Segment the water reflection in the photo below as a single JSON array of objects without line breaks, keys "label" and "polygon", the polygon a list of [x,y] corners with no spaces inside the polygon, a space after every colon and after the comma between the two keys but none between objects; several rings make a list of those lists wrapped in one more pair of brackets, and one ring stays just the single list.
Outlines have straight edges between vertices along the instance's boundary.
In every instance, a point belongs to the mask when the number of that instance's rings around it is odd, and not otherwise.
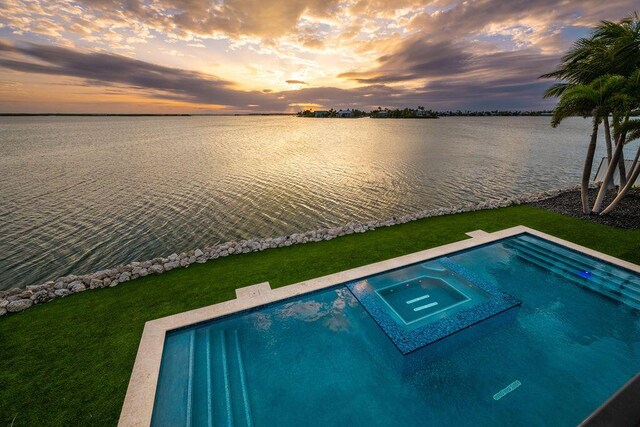
[{"label": "water reflection", "polygon": [[547,118],[446,118],[428,121],[394,120],[303,120],[291,117],[0,118],[0,284],[0,288],[21,286],[70,273],[81,274],[135,260],[142,260],[235,239],[284,235],[313,228],[340,225],[350,221],[366,221],[462,203],[501,198],[573,183],[579,178],[581,155],[589,125],[581,119],[570,120],[560,129],[550,129]]},{"label": "water reflection", "polygon": [[255,328],[262,331],[266,331],[270,329],[276,319],[281,326],[283,321],[316,322],[321,320],[323,325],[330,330],[334,332],[348,332],[351,328],[351,323],[347,315],[346,310],[356,307],[358,303],[354,296],[345,288],[335,289],[335,298],[331,301],[323,301],[326,296],[319,300],[311,299],[305,299],[287,303],[273,311],[260,312],[252,315],[252,323]]}]

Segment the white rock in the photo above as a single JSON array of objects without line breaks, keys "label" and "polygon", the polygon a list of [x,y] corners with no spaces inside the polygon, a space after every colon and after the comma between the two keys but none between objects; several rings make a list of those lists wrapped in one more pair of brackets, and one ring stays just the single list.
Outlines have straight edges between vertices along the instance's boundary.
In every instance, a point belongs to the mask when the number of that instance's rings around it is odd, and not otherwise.
[{"label": "white rock", "polygon": [[79,285],[83,284],[82,281],[77,280],[70,283],[68,283],[67,288],[71,290],[76,286]]},{"label": "white rock", "polygon": [[7,306],[6,309],[8,312],[13,313],[22,311],[32,306],[33,305],[33,301],[29,299],[21,299],[19,300],[10,302]]},{"label": "white rock", "polygon": [[74,293],[77,293],[82,292],[86,290],[86,286],[83,283],[79,282],[74,282],[75,284],[71,287],[71,291]]},{"label": "white rock", "polygon": [[71,294],[71,291],[70,291],[66,289],[58,289],[54,291],[54,294],[58,297],[64,297]]},{"label": "white rock", "polygon": [[199,249],[197,249],[194,251],[194,255],[197,259],[197,257],[200,257],[205,254]]},{"label": "white rock", "polygon": [[46,302],[50,299],[49,296],[48,291],[43,289],[37,292],[33,295],[32,295],[30,299],[36,304],[40,304]]},{"label": "white rock", "polygon": [[161,265],[155,264],[150,267],[149,271],[154,274],[161,274],[164,270],[164,269]]},{"label": "white rock", "polygon": [[169,271],[179,266],[179,261],[174,261],[165,263],[163,267],[165,271]]}]

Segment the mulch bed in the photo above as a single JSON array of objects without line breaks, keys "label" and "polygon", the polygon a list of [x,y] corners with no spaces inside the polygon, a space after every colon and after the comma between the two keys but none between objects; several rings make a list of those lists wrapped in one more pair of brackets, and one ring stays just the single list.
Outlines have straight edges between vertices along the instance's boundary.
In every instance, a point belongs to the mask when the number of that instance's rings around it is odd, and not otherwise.
[{"label": "mulch bed", "polygon": [[[610,214],[604,216],[594,215],[586,215],[582,213],[580,195],[580,190],[571,190],[554,197],[544,200],[532,203],[530,205],[552,211],[602,224],[625,229],[636,229],[640,228],[640,189],[633,189],[629,193]],[[591,189],[589,193],[589,200],[592,206],[597,194],[597,189]],[[605,199],[605,207],[615,196],[615,192],[610,190]]]}]

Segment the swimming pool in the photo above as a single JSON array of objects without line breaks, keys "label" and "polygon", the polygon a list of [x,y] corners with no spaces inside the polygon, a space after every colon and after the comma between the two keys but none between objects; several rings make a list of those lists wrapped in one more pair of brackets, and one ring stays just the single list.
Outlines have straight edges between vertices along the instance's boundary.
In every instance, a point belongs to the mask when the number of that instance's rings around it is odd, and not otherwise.
[{"label": "swimming pool", "polygon": [[[163,332],[156,381],[152,403],[151,425],[423,425],[427,424],[478,425],[575,425],[585,418],[640,369],[640,278],[637,273],[530,234],[513,231],[516,235],[500,234],[468,243],[465,250],[427,258],[416,263],[318,288],[315,292],[271,303],[209,321]],[[379,308],[403,331],[415,332],[460,315],[464,318],[495,296],[519,303],[479,319],[404,355],[377,318],[352,289],[366,287]]]}]

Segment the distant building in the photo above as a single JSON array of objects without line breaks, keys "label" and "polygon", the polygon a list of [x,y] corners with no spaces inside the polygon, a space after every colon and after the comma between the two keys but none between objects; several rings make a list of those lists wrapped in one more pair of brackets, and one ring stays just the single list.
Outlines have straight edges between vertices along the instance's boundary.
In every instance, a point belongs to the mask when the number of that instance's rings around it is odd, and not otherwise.
[{"label": "distant building", "polygon": [[416,112],[416,117],[426,117],[427,115],[427,111],[423,109],[417,109]]},{"label": "distant building", "polygon": [[330,115],[329,111],[315,111],[314,117],[321,117],[321,118],[325,117],[329,117]]},{"label": "distant building", "polygon": [[380,110],[376,112],[376,117],[381,118],[387,118],[388,116],[388,111],[386,110]]},{"label": "distant building", "polygon": [[337,117],[344,118],[349,118],[353,116],[353,112],[349,109],[343,110],[344,109],[340,109],[337,113]]}]

